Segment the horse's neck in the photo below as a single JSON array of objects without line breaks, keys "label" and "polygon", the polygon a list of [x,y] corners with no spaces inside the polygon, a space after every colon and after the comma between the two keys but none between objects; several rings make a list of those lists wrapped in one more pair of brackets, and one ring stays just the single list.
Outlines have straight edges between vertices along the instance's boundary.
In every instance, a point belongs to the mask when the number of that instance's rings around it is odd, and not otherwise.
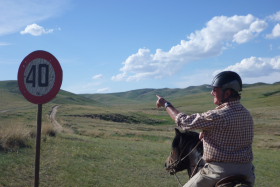
[{"label": "horse's neck", "polygon": [[[194,170],[199,169],[197,170],[201,169],[201,163],[199,163],[202,157],[203,153],[202,149],[199,147],[197,147],[190,155],[188,159],[189,159],[189,167],[187,168],[189,177],[193,174],[194,174]],[[195,173],[197,172],[196,170]]]}]

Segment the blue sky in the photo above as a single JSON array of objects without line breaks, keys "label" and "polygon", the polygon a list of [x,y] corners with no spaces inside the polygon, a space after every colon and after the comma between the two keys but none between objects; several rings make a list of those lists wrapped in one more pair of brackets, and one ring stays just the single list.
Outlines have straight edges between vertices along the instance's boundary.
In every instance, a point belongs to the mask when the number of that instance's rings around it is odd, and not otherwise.
[{"label": "blue sky", "polygon": [[223,70],[230,70],[238,72],[241,76],[244,83],[253,83],[260,82],[273,83],[280,80],[280,0],[212,0],[71,0],[47,0],[43,1],[35,0],[0,0],[0,80],[16,80],[19,66],[24,57],[36,50],[45,50],[56,56],[62,66],[64,75],[62,89],[75,93],[107,93],[120,92],[144,88],[184,88],[190,86],[205,84],[210,84],[214,75]]}]

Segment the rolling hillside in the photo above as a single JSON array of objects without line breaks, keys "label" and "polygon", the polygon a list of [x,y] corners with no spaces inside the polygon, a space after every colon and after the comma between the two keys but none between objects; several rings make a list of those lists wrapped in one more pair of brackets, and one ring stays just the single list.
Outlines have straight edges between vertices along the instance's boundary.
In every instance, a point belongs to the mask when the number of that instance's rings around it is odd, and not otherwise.
[{"label": "rolling hillside", "polygon": [[[19,90],[18,84],[17,81],[0,81],[0,97],[1,95],[0,104],[0,110],[3,110],[7,108],[14,107],[19,107],[24,106],[29,104],[29,103],[22,95]],[[74,94],[70,92],[62,90],[60,90],[60,91],[56,97],[56,98],[51,101],[51,103],[58,104],[69,104],[88,105],[101,105],[100,103],[92,99],[87,98],[80,95]]]},{"label": "rolling hillside", "polygon": [[[202,109],[203,107],[206,108],[213,108],[214,106],[212,102],[212,97],[210,94],[212,88],[207,85],[203,85],[199,86],[193,86],[182,89],[171,89],[167,88],[159,89],[144,89],[134,90],[126,92],[105,94],[80,94],[83,96],[100,102],[106,105],[112,105],[110,106],[119,105],[136,104],[155,103],[156,99],[155,94],[160,95],[173,102],[179,106],[197,105],[198,108]],[[270,106],[280,106],[280,82],[277,82],[273,84],[259,83],[251,84],[247,84],[243,85],[244,88],[242,92],[242,102],[247,106],[257,107]]]},{"label": "rolling hillside", "polygon": [[[130,105],[142,103],[146,103],[155,102],[156,98],[155,97],[156,94],[160,95],[168,99],[177,101],[179,103],[184,104],[183,100],[188,99],[189,103],[192,97],[201,97],[209,99],[211,88],[207,85],[202,85],[200,86],[193,86],[182,89],[175,88],[175,89],[164,88],[162,89],[141,89],[124,92],[117,93],[101,94],[76,94],[63,90],[61,90],[54,100],[51,101],[52,103],[57,104],[64,104],[87,105],[107,106],[122,105]],[[264,102],[274,98],[280,96],[280,81],[273,84],[258,83],[252,84],[244,84],[244,91],[241,93],[245,96],[244,102],[250,104],[252,100]],[[26,105],[27,101],[23,97],[20,92],[18,88],[17,81],[0,81],[0,97],[1,95],[0,104],[0,109],[5,109],[5,107],[18,106]],[[273,102],[269,104],[276,104],[279,102]]]},{"label": "rolling hillside", "polygon": [[103,94],[81,94],[84,96],[88,98],[90,98],[94,100],[97,100],[105,104],[117,104],[123,102],[129,102],[134,103],[154,101],[155,99],[155,94],[160,95],[170,99],[171,98],[175,98],[193,94],[206,92],[210,92],[211,88],[208,87],[208,85],[203,85],[199,86],[192,86],[187,88],[181,89],[176,88],[172,89],[168,88],[156,89],[141,89],[124,92],[117,93]]}]

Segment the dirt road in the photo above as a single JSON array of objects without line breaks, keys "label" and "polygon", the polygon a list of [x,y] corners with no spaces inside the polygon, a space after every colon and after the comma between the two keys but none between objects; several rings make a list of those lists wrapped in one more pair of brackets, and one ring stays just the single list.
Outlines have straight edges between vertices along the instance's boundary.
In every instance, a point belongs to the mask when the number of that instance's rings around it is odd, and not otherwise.
[{"label": "dirt road", "polygon": [[61,132],[63,128],[62,127],[56,120],[56,115],[57,111],[60,106],[58,105],[54,105],[56,106],[52,107],[52,112],[51,110],[50,117],[51,123],[52,123],[54,127],[57,132]]}]

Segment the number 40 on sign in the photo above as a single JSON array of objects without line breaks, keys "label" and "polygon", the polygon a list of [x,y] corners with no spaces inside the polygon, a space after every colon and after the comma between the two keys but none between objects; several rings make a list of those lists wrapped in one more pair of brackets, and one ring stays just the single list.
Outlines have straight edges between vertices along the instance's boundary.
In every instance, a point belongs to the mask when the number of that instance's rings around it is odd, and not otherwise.
[{"label": "number 40 on sign", "polygon": [[26,56],[22,62],[19,68],[18,77],[18,81],[20,90],[26,99],[33,103],[37,104],[41,104],[46,103],[53,99],[59,91],[62,83],[62,70],[60,65],[57,59],[51,54],[45,51],[35,51]]}]

